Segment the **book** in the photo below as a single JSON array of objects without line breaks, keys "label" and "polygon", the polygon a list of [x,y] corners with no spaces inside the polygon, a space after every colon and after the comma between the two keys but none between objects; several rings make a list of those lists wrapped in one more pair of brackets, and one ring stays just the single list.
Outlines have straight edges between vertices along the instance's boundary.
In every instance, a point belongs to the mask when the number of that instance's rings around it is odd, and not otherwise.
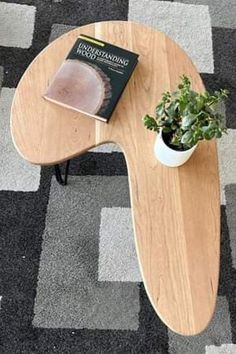
[{"label": "book", "polygon": [[91,37],[86,35],[80,35],[66,58],[61,65],[48,87],[46,92],[43,97],[52,102],[85,114],[103,121],[108,122],[121,95],[138,61],[138,54],[119,47]]}]

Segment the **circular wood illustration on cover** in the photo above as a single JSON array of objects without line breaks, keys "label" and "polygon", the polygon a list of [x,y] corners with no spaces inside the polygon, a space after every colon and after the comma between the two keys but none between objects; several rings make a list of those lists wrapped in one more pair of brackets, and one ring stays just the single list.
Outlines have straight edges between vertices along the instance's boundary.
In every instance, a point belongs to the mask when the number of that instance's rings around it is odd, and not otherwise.
[{"label": "circular wood illustration on cover", "polygon": [[44,97],[49,100],[71,108],[94,115],[100,111],[105,109],[111,97],[111,89],[110,80],[104,72],[100,68],[95,65],[78,60],[67,59],[63,63],[50,86]]}]

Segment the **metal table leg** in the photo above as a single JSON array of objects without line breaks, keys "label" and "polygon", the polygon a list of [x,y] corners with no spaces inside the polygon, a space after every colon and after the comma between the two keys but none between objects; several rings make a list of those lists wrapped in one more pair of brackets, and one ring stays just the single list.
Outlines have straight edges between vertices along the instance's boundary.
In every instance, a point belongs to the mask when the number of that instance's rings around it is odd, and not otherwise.
[{"label": "metal table leg", "polygon": [[57,182],[62,185],[67,185],[68,174],[69,170],[70,160],[69,160],[65,162],[67,163],[66,164],[65,173],[64,180],[61,173],[60,165],[58,164],[57,164],[54,166],[55,170],[55,174]]}]

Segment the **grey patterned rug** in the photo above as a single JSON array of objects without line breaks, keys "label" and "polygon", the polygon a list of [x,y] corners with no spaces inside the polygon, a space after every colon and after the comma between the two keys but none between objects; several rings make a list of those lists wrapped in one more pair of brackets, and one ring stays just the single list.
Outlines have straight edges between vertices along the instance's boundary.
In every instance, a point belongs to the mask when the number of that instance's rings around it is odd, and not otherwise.
[{"label": "grey patterned rug", "polygon": [[[231,354],[236,353],[236,116],[236,0],[181,0],[177,2],[150,0],[53,0],[0,0],[0,241],[0,354],[57,353],[63,354],[86,353],[112,353]],[[219,142],[219,153],[222,195],[221,218],[221,268],[217,307],[213,318],[207,330],[200,335],[193,337],[184,337],[171,332],[155,314],[147,298],[140,276],[134,246],[126,166],[123,155],[115,145],[108,145],[92,151],[72,161],[68,187],[61,187],[56,183],[52,169],[35,167],[23,161],[13,148],[9,130],[10,107],[15,88],[23,72],[35,56],[53,39],[74,27],[97,21],[114,19],[131,20],[147,24],[165,32],[183,47],[195,63],[208,89],[224,87],[231,91],[231,96],[224,108],[230,133]]]}]

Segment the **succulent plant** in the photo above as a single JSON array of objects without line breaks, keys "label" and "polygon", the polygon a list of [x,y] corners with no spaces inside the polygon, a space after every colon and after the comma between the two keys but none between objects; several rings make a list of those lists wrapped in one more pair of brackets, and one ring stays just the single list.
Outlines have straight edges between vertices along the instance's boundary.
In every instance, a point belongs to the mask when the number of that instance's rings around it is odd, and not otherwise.
[{"label": "succulent plant", "polygon": [[222,134],[227,132],[224,122],[224,116],[220,113],[218,108],[219,104],[227,98],[229,93],[228,90],[222,89],[211,94],[207,90],[203,93],[199,93],[192,90],[190,80],[185,74],[180,77],[181,81],[177,91],[171,93],[167,91],[162,94],[162,98],[155,111],[155,118],[147,114],[143,119],[146,128],[158,132],[162,131],[164,141],[172,148],[176,150],[186,150],[197,144],[197,142],[204,139],[209,140],[215,138],[220,138]]}]

